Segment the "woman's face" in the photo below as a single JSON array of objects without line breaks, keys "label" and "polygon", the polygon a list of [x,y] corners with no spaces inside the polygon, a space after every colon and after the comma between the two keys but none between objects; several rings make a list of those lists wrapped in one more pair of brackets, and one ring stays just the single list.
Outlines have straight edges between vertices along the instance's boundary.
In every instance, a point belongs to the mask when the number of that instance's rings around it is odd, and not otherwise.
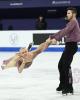
[{"label": "woman's face", "polygon": [[29,52],[28,51],[26,48],[22,48],[20,51],[21,56],[24,57],[31,57],[33,55]]},{"label": "woman's face", "polygon": [[21,48],[20,50],[20,54],[23,55],[28,53],[28,50],[25,48]]}]

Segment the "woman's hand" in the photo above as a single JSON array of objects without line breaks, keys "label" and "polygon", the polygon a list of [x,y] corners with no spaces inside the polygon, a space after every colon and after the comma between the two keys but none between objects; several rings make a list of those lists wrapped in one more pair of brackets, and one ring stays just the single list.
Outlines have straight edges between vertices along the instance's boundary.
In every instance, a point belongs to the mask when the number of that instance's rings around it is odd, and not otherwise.
[{"label": "woman's hand", "polygon": [[49,37],[46,41],[47,43],[51,43],[51,39]]},{"label": "woman's hand", "polygon": [[56,39],[52,39],[51,42],[51,44],[57,44],[57,43]]},{"label": "woman's hand", "polygon": [[56,44],[57,44],[57,42],[55,38],[51,39],[49,37],[46,41],[47,43]]}]

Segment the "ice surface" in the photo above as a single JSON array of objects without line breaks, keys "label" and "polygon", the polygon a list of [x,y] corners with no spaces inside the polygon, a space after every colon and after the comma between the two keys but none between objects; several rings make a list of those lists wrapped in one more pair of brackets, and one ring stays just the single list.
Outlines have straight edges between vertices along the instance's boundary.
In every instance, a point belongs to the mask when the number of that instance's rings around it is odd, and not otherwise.
[{"label": "ice surface", "polygon": [[[56,87],[57,87],[59,83],[59,79],[58,68],[57,69],[58,62],[62,53],[62,52],[44,52],[35,58],[35,59],[33,63],[30,68],[26,69],[20,74],[18,72],[16,67],[12,68],[4,70],[3,71],[0,67],[0,100],[72,100],[70,99],[76,100],[74,99],[79,100],[80,98],[80,56],[79,52],[75,54],[72,64],[72,68],[74,80],[74,91],[75,91],[74,95],[63,96],[60,94],[56,92]],[[15,52],[11,53],[12,52],[7,53],[3,52],[0,52],[0,65],[1,65],[3,60],[6,59],[7,59],[15,54]]]}]

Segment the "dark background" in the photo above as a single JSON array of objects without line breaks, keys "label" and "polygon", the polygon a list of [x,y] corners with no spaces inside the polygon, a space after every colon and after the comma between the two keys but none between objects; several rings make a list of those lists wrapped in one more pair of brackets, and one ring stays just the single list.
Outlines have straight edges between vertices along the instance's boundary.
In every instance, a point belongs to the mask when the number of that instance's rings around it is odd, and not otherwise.
[{"label": "dark background", "polygon": [[[10,30],[8,29],[15,30],[35,30],[36,28],[35,29],[36,19],[39,18],[37,17],[41,15],[45,17],[47,24],[48,24],[47,29],[60,29],[64,27],[66,23],[66,20],[65,22],[64,18],[66,15],[66,11],[67,7],[73,6],[76,7],[76,8],[78,12],[78,16],[77,16],[80,24],[80,4],[79,0],[4,0],[0,0],[0,30]],[[11,5],[12,2],[12,4],[17,3],[17,4],[20,3],[23,5]],[[63,1],[63,3],[60,4],[56,3],[61,1],[61,2]],[[64,4],[64,2],[64,1],[69,2]],[[53,4],[54,3],[56,4]]]}]

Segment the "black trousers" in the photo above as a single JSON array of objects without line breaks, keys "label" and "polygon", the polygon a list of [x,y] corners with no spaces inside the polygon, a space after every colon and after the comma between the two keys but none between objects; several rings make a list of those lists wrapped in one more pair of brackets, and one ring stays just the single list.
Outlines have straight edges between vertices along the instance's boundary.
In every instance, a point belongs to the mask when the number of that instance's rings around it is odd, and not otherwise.
[{"label": "black trousers", "polygon": [[65,48],[60,59],[60,60],[58,64],[58,68],[60,76],[60,85],[64,87],[62,88],[72,88],[72,85],[73,81],[71,67],[71,63],[73,59],[74,54],[76,53],[78,48],[77,43],[78,42],[69,42],[65,43]]}]

